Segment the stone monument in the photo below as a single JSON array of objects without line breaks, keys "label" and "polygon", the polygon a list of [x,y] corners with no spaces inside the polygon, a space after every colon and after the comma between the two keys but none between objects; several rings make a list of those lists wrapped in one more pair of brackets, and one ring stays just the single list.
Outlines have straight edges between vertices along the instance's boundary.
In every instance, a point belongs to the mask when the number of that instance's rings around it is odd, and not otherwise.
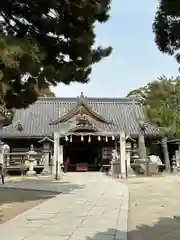
[{"label": "stone monument", "polygon": [[49,145],[51,144],[48,143],[44,143],[43,148],[43,160],[44,168],[41,174],[41,175],[46,176],[50,176],[51,174],[51,170],[49,164],[50,147]]}]

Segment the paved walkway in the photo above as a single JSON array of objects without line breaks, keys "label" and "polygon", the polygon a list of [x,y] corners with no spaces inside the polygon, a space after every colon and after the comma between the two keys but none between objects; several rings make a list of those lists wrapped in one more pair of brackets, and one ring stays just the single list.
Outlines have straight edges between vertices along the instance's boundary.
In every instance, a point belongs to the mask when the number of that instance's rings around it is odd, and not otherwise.
[{"label": "paved walkway", "polygon": [[[128,203],[128,198],[129,196],[127,187],[119,182],[110,178],[97,173],[70,173],[66,176],[71,179],[73,184],[78,187],[70,189],[70,185],[64,189],[60,184],[55,187],[63,193],[58,195],[54,198],[45,202],[38,206],[0,225],[0,237],[4,240],[40,240],[41,238],[44,240],[121,240],[127,240],[127,225]],[[44,190],[48,190],[46,186]]]}]

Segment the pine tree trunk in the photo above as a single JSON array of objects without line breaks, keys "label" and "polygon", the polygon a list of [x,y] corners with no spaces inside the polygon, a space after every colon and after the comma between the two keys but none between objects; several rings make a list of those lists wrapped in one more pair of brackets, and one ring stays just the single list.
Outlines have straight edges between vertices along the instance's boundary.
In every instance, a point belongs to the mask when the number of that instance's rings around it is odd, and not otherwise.
[{"label": "pine tree trunk", "polygon": [[149,174],[149,166],[147,154],[145,142],[144,134],[142,131],[139,135],[138,140],[139,156],[141,162],[142,160],[141,166],[144,170],[144,173],[147,177]]},{"label": "pine tree trunk", "polygon": [[138,142],[139,156],[140,160],[144,160],[143,161],[147,159],[147,155],[146,150],[145,141],[144,134],[142,133],[140,133],[138,137]]},{"label": "pine tree trunk", "polygon": [[163,137],[161,141],[163,153],[164,155],[164,160],[165,168],[166,172],[171,173],[171,167],[170,162],[168,149],[167,142],[167,137]]}]

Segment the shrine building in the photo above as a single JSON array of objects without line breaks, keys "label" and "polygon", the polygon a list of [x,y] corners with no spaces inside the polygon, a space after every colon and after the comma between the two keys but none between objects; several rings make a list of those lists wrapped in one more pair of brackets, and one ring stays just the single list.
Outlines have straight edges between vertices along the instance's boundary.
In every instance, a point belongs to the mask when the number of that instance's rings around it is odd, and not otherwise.
[{"label": "shrine building", "polygon": [[0,132],[0,137],[10,148],[10,152],[15,153],[28,151],[29,147],[33,145],[36,151],[40,153],[46,148],[49,152],[49,159],[50,165],[53,153],[54,139],[54,133],[59,133],[59,143],[62,147],[64,163],[68,157],[70,160],[70,169],[74,171],[77,163],[84,163],[88,164],[88,171],[98,170],[100,165],[108,163],[111,159],[112,150],[116,148],[119,153],[119,133],[124,132],[128,141],[133,145],[137,140],[142,123],[144,127],[144,133],[147,149],[151,147],[151,141],[159,139],[159,132],[157,128],[150,123],[144,121],[143,107],[140,101],[134,98],[95,98],[85,97],[82,92],[78,98],[67,98],[49,97],[39,98],[36,102],[25,109],[16,110],[11,124],[3,128]]}]

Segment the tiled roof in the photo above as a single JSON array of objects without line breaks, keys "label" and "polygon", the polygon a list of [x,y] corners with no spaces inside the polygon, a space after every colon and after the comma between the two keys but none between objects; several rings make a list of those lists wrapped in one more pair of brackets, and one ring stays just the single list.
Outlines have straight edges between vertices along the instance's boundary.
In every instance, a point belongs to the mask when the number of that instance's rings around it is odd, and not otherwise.
[{"label": "tiled roof", "polygon": [[[77,98],[63,98],[49,97],[40,99],[26,109],[16,110],[13,120],[12,124],[8,126],[3,128],[0,132],[0,136],[3,138],[26,137],[35,137],[52,136],[53,132],[56,131],[63,132],[69,129],[69,126],[65,123],[49,124],[51,123],[66,114],[66,113],[77,105]],[[104,130],[106,132],[116,132],[125,131],[125,133],[131,136],[137,136],[140,130],[139,123],[138,119],[142,119],[143,115],[143,109],[141,105],[133,100],[129,98],[88,98],[88,104],[91,106],[92,110],[113,124],[98,123],[97,127]],[[158,129],[150,124],[146,124],[145,135],[158,136]],[[22,131],[17,129],[18,122],[22,127]]]}]

